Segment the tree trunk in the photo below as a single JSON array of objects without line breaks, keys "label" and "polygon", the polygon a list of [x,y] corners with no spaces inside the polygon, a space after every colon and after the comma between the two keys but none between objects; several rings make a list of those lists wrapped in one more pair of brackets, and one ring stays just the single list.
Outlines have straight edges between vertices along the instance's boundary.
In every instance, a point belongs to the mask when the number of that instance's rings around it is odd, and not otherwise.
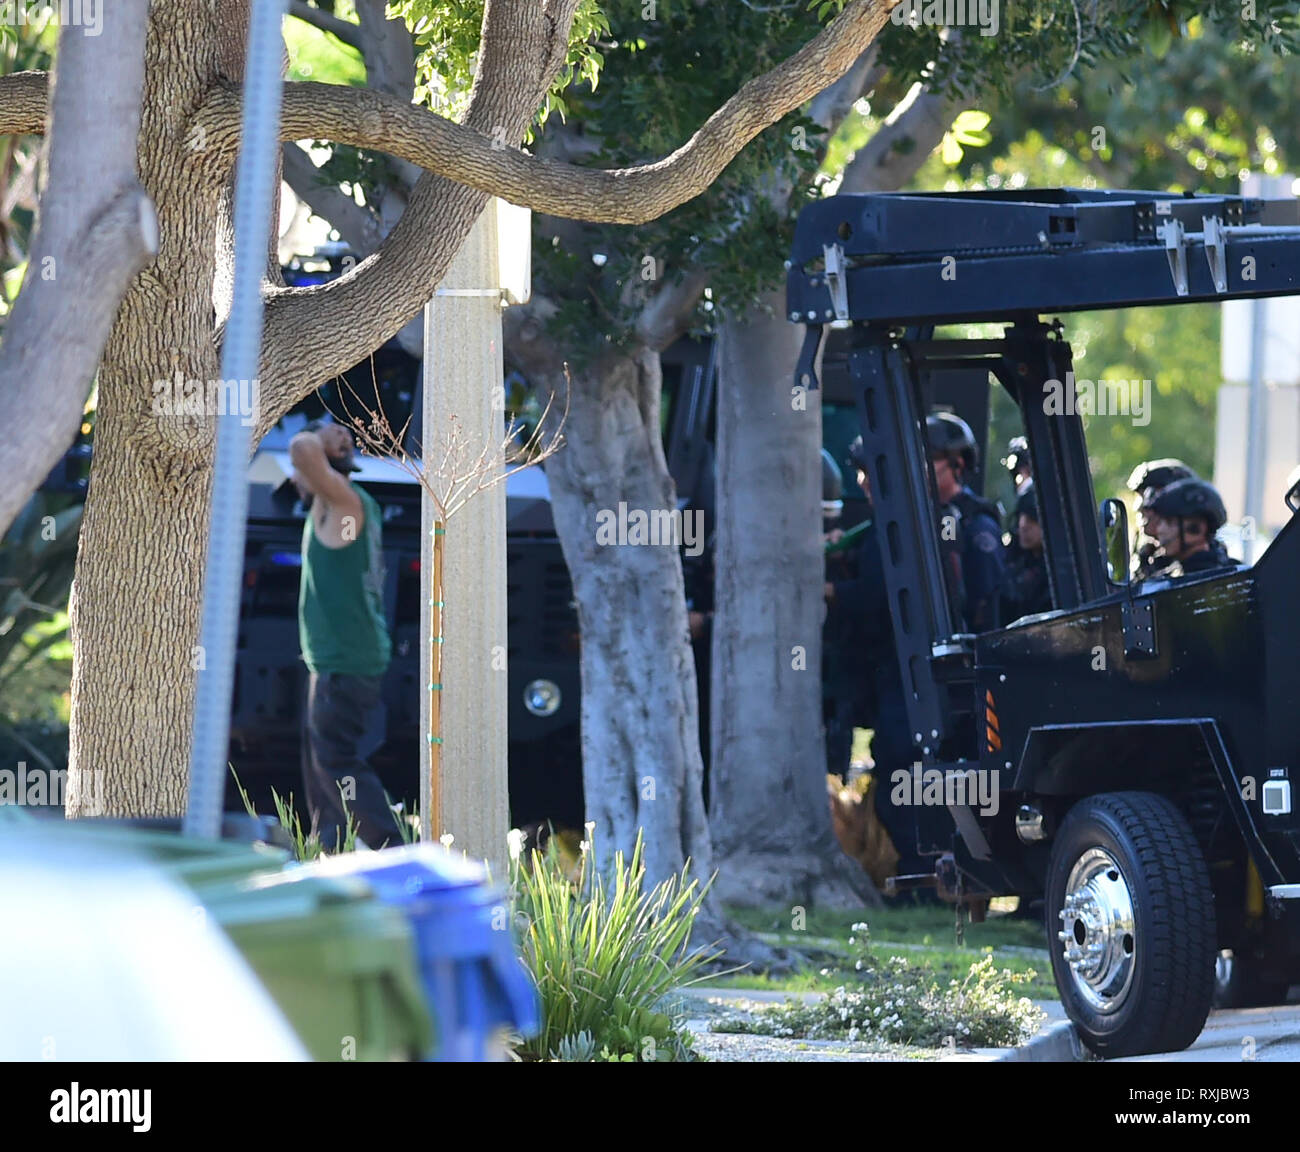
[{"label": "tree trunk", "polygon": [[101,351],[121,299],[132,279],[157,251],[158,233],[155,211],[137,180],[135,154],[144,77],[146,22],[143,6],[127,4],[110,13],[102,36],[89,36],[77,25],[63,28],[50,102],[44,164],[44,189],[23,288],[6,323],[0,351],[0,427],[24,431],[0,439],[0,536],[7,530],[42,479],[62,456],[76,435]]},{"label": "tree trunk", "polygon": [[[706,880],[712,868],[712,852],[702,797],[702,768],[697,727],[697,689],[688,633],[680,552],[671,544],[600,544],[596,535],[602,519],[632,511],[676,508],[675,487],[668,471],[659,431],[660,373],[658,353],[643,350],[634,357],[613,356],[572,374],[564,446],[545,464],[556,528],[572,578],[582,637],[582,756],[588,821],[595,822],[595,848],[601,861],[608,861],[616,850],[630,856],[639,829],[643,831],[647,880],[650,885],[679,872],[688,858],[696,875]],[[543,382],[563,396],[564,380],[551,377]]]},{"label": "tree trunk", "polygon": [[161,240],[157,261],[136,279],[125,297],[100,365],[95,451],[79,546],[71,608],[74,660],[72,683],[68,815],[179,815],[185,806],[196,671],[204,657],[197,649],[212,476],[214,429],[212,414],[178,415],[154,412],[154,382],[195,381],[204,386],[221,376],[213,334],[214,246],[224,182],[201,169],[201,154],[184,147],[186,119],[212,81],[239,70],[246,33],[246,0],[218,8],[200,0],[151,6],[138,166],[141,182],[158,208]]},{"label": "tree trunk", "polygon": [[819,393],[793,393],[794,369],[803,333],[783,319],[781,294],[773,292],[762,303],[776,313],[771,323],[728,319],[719,331],[718,490],[710,787],[710,823],[719,860],[721,898],[737,904],[856,904],[878,897],[865,875],[842,854],[833,838],[826,789],[820,670],[824,567],[821,532],[821,414]]},{"label": "tree trunk", "polygon": [[[809,394],[803,411],[791,406],[793,373],[803,330],[785,318],[783,291],[775,291],[760,306],[724,324],[720,337],[718,533],[716,567],[710,820],[719,854],[726,862],[724,896],[739,901],[845,899],[844,878],[875,903],[880,898],[864,874],[844,858],[831,838],[825,789],[820,674],[823,564],[819,516],[821,426],[819,394]],[[903,188],[940,141],[954,111],[950,97],[926,89],[881,128],[846,166],[841,192],[862,193]],[[819,122],[835,127],[861,83],[852,72],[820,97]],[[792,668],[794,646],[807,648],[803,673]],[[863,59],[857,67],[870,73],[874,59]]]}]

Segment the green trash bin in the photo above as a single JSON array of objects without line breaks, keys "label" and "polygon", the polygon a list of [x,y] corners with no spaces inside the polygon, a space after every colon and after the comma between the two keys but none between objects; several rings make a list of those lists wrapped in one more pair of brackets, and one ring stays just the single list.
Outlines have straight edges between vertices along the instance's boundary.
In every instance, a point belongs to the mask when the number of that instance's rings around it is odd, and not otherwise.
[{"label": "green trash bin", "polygon": [[203,890],[204,905],[251,965],[316,1061],[421,1059],[432,1049],[433,1027],[420,976],[411,930],[401,912],[374,899],[370,887],[360,880],[312,876],[285,883],[279,877],[265,876]]},{"label": "green trash bin", "polygon": [[100,825],[87,821],[68,825],[80,838],[118,846],[145,857],[198,893],[208,886],[224,884],[245,879],[260,873],[280,871],[291,858],[286,850],[261,843],[254,844],[189,838],[170,832],[106,824]]}]

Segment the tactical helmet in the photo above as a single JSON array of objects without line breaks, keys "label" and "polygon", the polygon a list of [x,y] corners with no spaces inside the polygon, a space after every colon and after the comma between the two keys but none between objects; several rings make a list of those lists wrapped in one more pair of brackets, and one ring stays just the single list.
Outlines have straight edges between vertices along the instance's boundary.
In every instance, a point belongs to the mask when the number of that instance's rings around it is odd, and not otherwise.
[{"label": "tactical helmet", "polygon": [[841,470],[829,451],[823,447],[821,452],[823,489],[822,496],[822,514],[825,519],[834,519],[842,513],[843,505],[843,480]]},{"label": "tactical helmet", "polygon": [[1174,458],[1163,458],[1142,463],[1134,469],[1128,480],[1128,487],[1132,492],[1145,494],[1149,488],[1162,489],[1179,480],[1197,478],[1193,470],[1181,461]]},{"label": "tactical helmet", "polygon": [[1210,533],[1216,532],[1227,520],[1226,508],[1218,492],[1210,483],[1192,477],[1177,480],[1165,488],[1143,505],[1161,516],[1170,518],[1201,517],[1205,519]]},{"label": "tactical helmet", "polygon": [[1014,482],[1017,472],[1030,463],[1027,439],[1023,436],[1015,436],[1008,442],[1007,453],[1001,462]]},{"label": "tactical helmet", "polygon": [[1014,509],[1014,513],[1017,520],[1022,515],[1026,515],[1037,522],[1039,520],[1038,505],[1035,490],[1031,482],[1017,499]]},{"label": "tactical helmet", "polygon": [[847,451],[848,461],[856,468],[867,472],[867,460],[862,438],[859,434],[849,445]]},{"label": "tactical helmet", "polygon": [[954,414],[946,412],[935,412],[927,418],[926,425],[928,449],[931,456],[960,457],[968,474],[978,468],[978,451],[973,432],[966,422]]}]

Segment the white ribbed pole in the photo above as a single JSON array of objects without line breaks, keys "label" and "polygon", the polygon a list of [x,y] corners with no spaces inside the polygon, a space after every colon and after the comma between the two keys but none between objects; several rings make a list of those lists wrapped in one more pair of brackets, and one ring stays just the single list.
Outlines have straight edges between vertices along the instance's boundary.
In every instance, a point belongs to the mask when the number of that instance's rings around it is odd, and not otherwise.
[{"label": "white ribbed pole", "polygon": [[[453,848],[489,863],[496,878],[506,875],[508,817],[507,734],[505,487],[500,483],[474,496],[446,526],[444,557],[441,698],[441,813],[429,812],[431,781],[427,739],[421,760],[421,819],[424,838],[453,835]],[[458,253],[425,314],[423,433],[426,471],[435,472],[443,465],[440,448],[453,415],[474,457],[485,444],[496,450],[504,438],[502,335],[495,207],[490,202]],[[427,493],[423,499],[422,589],[422,732],[428,735],[429,631],[433,512]]]},{"label": "white ribbed pole", "polygon": [[[182,830],[188,835],[219,838],[221,828],[248,499],[247,473],[250,433],[243,414],[236,411],[217,417],[216,451],[200,642],[203,661],[198,675],[188,799]],[[279,123],[282,91],[283,21],[287,0],[253,0],[246,62],[241,140],[234,199],[235,258],[232,305],[222,347],[221,380],[250,381],[255,404],[259,389],[257,379],[263,319],[261,289],[270,241],[274,199],[278,194]]]}]

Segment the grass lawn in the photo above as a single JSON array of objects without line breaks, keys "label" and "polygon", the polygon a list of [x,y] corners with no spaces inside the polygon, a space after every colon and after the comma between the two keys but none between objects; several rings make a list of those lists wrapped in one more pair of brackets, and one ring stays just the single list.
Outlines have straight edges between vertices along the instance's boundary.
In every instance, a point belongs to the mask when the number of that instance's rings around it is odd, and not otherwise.
[{"label": "grass lawn", "polygon": [[866,921],[873,950],[880,956],[901,955],[913,963],[927,965],[941,984],[966,977],[971,964],[990,951],[997,967],[1036,974],[1032,981],[1022,986],[1021,994],[1037,999],[1057,999],[1043,929],[1036,921],[993,914],[982,924],[964,923],[964,943],[959,947],[955,941],[955,910],[946,906],[915,906],[851,911],[809,910],[801,930],[795,929],[789,908],[727,909],[730,916],[769,942],[801,953],[807,958],[794,973],[777,976],[740,972],[714,977],[699,987],[797,992],[828,991],[853,980],[853,950],[847,941],[855,934],[850,925]]}]

